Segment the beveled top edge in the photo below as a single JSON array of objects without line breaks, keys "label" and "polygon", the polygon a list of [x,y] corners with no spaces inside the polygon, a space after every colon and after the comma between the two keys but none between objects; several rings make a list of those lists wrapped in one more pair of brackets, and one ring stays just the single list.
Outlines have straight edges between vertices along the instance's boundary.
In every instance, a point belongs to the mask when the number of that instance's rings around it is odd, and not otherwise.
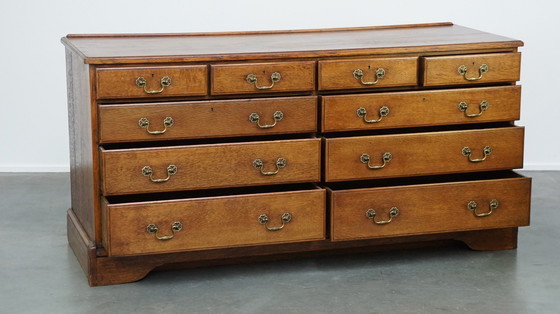
[{"label": "beveled top edge", "polygon": [[94,38],[125,38],[130,37],[135,38],[158,37],[181,37],[204,36],[219,36],[242,35],[258,35],[275,34],[308,33],[340,32],[349,31],[372,30],[390,29],[409,28],[431,27],[444,26],[453,26],[453,22],[437,22],[435,23],[407,24],[395,25],[370,26],[358,27],[352,27],[308,29],[282,30],[245,31],[213,32],[174,33],[131,33],[109,34],[69,34],[65,37],[69,39]]}]

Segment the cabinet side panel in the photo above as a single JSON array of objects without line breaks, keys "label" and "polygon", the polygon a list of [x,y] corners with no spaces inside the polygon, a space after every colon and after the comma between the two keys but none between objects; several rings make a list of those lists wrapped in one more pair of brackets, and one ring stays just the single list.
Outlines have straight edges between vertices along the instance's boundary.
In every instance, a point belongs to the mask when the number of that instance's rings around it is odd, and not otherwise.
[{"label": "cabinet side panel", "polygon": [[94,150],[93,150],[91,101],[89,71],[89,66],[75,53],[67,49],[66,54],[68,101],[69,133],[70,153],[71,191],[71,202],[73,211],[90,239],[95,241],[95,192],[97,189],[95,186],[95,173],[93,169]]}]

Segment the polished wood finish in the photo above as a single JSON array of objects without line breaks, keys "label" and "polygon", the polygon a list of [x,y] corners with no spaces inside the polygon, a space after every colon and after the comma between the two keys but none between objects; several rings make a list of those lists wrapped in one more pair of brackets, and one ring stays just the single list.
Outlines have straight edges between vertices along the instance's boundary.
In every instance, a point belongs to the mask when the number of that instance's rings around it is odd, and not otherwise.
[{"label": "polished wood finish", "polygon": [[[522,177],[478,181],[402,186],[331,191],[331,240],[336,241],[420,234],[451,232],[470,230],[503,228],[525,226],[529,224],[530,191],[531,179]],[[499,206],[487,217],[477,217],[466,207],[471,200],[477,202],[479,213],[488,213],[490,200],[499,200]],[[376,224],[366,216],[366,211],[371,208],[376,211],[375,221],[389,220],[389,212],[392,207],[397,207],[399,212],[390,223],[383,225]]]},{"label": "polished wood finish", "polygon": [[[207,92],[207,67],[203,65],[192,65],[190,66],[139,67],[115,68],[99,68],[96,70],[97,82],[97,97],[100,99],[107,99],[159,97],[186,96],[205,95]],[[161,79],[166,76],[171,79],[171,84],[163,89],[160,93],[155,93],[151,94],[144,91],[157,91],[162,88]],[[146,78],[146,88],[140,87],[136,84],[136,80],[140,77]]]},{"label": "polished wood finish", "polygon": [[[425,52],[436,53],[440,52],[459,53],[470,50],[503,49],[514,49],[523,45],[522,41],[496,35],[449,23],[433,23],[402,26],[372,27],[293,31],[279,31],[224,33],[172,34],[161,36],[160,34],[70,35],[62,40],[64,44],[79,52],[86,63],[95,64],[149,63],[230,60],[257,60],[283,58],[306,58],[321,57],[395,54],[400,53]],[[129,44],[132,39],[136,45]]]},{"label": "polished wood finish", "polygon": [[[506,53],[504,54],[483,54],[475,55],[453,56],[427,57],[423,58],[424,64],[424,75],[423,82],[424,86],[456,85],[477,84],[501,82],[512,82],[520,80],[520,67],[521,53]],[[477,78],[479,75],[479,67],[483,64],[487,64],[489,71],[484,74],[480,80],[467,81],[458,71],[458,67],[462,65],[466,66],[468,70],[466,77],[471,78]]]},{"label": "polished wood finish", "polygon": [[[325,181],[330,182],[353,180],[413,176],[512,169],[521,168],[523,164],[524,127],[507,127],[503,128],[434,132],[335,138],[326,139],[325,151]],[[392,153],[392,159],[383,169],[369,169],[367,165],[361,162],[360,156],[365,153],[371,156],[370,165],[382,165],[382,155],[386,152]],[[491,146],[492,152],[484,162],[471,163],[462,153],[464,146],[472,149],[472,159],[478,159],[483,157],[482,149],[486,146]]]},{"label": "polished wood finish", "polygon": [[[302,241],[321,240],[325,238],[325,190],[318,189],[310,191],[298,191],[230,196],[155,202],[123,204],[106,204],[108,231],[107,239],[109,255],[114,256],[168,252],[248,245],[298,242]],[[156,239],[154,234],[146,232],[146,225],[155,224],[159,229],[159,236],[171,235],[171,225],[176,221],[182,223],[183,229],[175,233],[172,239],[163,241]],[[266,226],[259,223],[258,219],[263,213],[269,217],[269,228],[282,226],[281,216],[285,213],[289,213],[292,219],[279,231],[269,231]]]},{"label": "polished wood finish", "polygon": [[[292,140],[200,145],[156,148],[101,150],[102,166],[102,188],[104,195],[128,194],[214,188],[310,182],[320,182],[320,139],[300,139]],[[151,182],[149,178],[142,175],[142,167],[149,166],[154,170],[154,179],[167,177],[166,168],[170,165],[175,165],[179,171],[166,182],[160,183]],[[277,170],[276,163],[279,158],[284,158],[287,162],[286,166],[280,169],[276,175],[262,175],[260,170],[253,166],[254,160],[259,159],[263,161],[264,165],[263,171],[268,172]]]},{"label": "polished wood finish", "polygon": [[[469,124],[487,122],[514,121],[520,119],[521,86],[507,86],[501,87],[467,88],[461,89],[396,92],[354,95],[339,95],[322,97],[322,132],[328,132],[383,129],[406,127],[414,127],[440,125]],[[366,120],[376,120],[380,118],[380,110],[384,105],[390,112],[377,123],[365,123],[364,118],[357,115],[357,109],[362,108],[367,110]],[[466,114],[479,114],[481,101],[488,101],[489,107],[480,116],[467,118]],[[468,105],[466,112],[459,111],[458,105],[462,101]]]},{"label": "polished wood finish", "polygon": [[[477,250],[509,249],[517,246],[517,227],[528,223],[529,182],[503,170],[522,167],[523,129],[512,126],[519,117],[519,48],[523,42],[447,23],[428,24],[313,30],[191,34],[70,35],[62,39],[67,49],[72,192],[72,207],[68,212],[68,240],[92,286],[137,281],[152,270],[391,249],[430,244],[444,245],[458,240]],[[328,204],[339,194],[359,192],[359,188],[383,194],[378,198],[402,202],[403,213],[382,230],[391,230],[401,219],[403,228],[382,235],[362,233],[337,242],[337,228],[344,226],[356,232],[341,208]],[[486,198],[491,190],[500,195],[501,206],[491,215],[472,222],[473,216],[453,215],[456,205],[445,207],[442,198],[460,199],[457,187]],[[464,61],[470,76],[476,74],[476,62],[488,62],[490,71],[473,84],[457,74],[456,61]],[[364,67],[364,81],[373,81],[373,70],[383,66],[386,75],[374,86],[363,87],[352,73],[356,66]],[[269,210],[270,227],[281,226],[279,214],[292,210],[292,220],[280,231],[267,231],[257,216]],[[368,152],[374,166],[386,150],[394,156],[384,169],[370,170],[360,160],[360,154]],[[184,227],[172,239],[158,240],[146,231],[149,223],[157,224],[160,237],[171,235],[171,224],[180,218]],[[357,105],[367,110],[367,119],[375,119],[381,105],[391,111],[378,123],[366,123],[357,117]],[[484,145],[492,145],[493,151],[484,162],[473,163],[460,153],[464,146],[472,147],[472,158],[481,158]],[[141,171],[144,166],[151,166],[154,179],[165,179],[168,165],[175,165],[178,171],[165,182],[154,182]],[[477,113],[481,100],[487,100],[490,107],[479,116],[469,118],[457,108],[460,101],[468,103],[467,114]],[[433,219],[422,225],[405,219],[422,220],[421,212],[410,208],[422,208]],[[174,119],[163,134],[149,134],[148,130],[162,131],[166,117]],[[435,209],[425,204],[436,199],[443,221]],[[276,162],[281,156],[288,161],[285,167],[277,169]],[[146,91],[136,83],[139,76],[146,78]],[[163,76],[169,76],[171,83],[160,91]],[[274,71],[282,77],[269,88]],[[254,168],[254,159],[262,159],[263,169]],[[247,74],[255,74],[257,84],[247,81]],[[332,189],[332,199],[326,201],[325,189]],[[276,111],[282,111],[282,119],[272,117]],[[357,202],[369,196],[349,197]],[[518,208],[510,205],[520,199]],[[505,209],[516,215],[504,215]]]},{"label": "polished wood finish", "polygon": [[[312,133],[317,131],[317,97],[289,97],[235,100],[208,101],[165,103],[133,104],[121,105],[112,104],[99,106],[99,116],[100,120],[99,135],[100,143],[110,143],[136,141],[144,141],[222,137],[253,136],[276,134],[301,133]],[[150,119],[149,131],[164,131],[164,121],[165,117],[172,117],[173,125],[162,134],[149,134],[146,129],[139,126],[139,119],[144,118]],[[272,125],[275,121],[273,114],[278,111],[282,112],[283,117],[274,127],[266,128],[260,128],[257,124],[250,121],[249,116],[253,113],[259,114],[259,122],[261,126]]]},{"label": "polished wood finish", "polygon": [[[400,86],[413,86],[418,84],[417,72],[418,57],[394,57],[392,58],[379,58],[342,60],[331,60],[319,61],[318,67],[319,71],[318,90],[324,90],[350,89],[373,88]],[[376,70],[382,68],[384,71],[384,77],[379,79],[377,83],[373,85],[365,85],[353,75],[354,70],[359,69],[363,71],[363,82],[370,82],[376,81]]]},{"label": "polished wood finish", "polygon": [[[211,65],[212,83],[211,92],[213,95],[236,94],[304,91],[312,91],[315,86],[315,62],[304,61],[306,62],[287,62],[230,64],[216,65]],[[257,78],[257,82],[253,83],[248,82],[246,78],[250,74],[254,74]],[[271,77],[274,73],[279,73],[281,77],[278,82],[272,82]],[[259,89],[255,86],[263,87],[272,86],[270,89]]]}]

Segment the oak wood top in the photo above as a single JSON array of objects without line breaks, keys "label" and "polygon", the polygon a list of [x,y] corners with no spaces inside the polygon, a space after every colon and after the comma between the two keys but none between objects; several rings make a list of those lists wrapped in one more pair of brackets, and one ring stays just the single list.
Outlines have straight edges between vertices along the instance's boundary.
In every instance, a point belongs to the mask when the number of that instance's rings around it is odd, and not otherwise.
[{"label": "oak wood top", "polygon": [[85,63],[97,64],[200,61],[237,60],[250,60],[282,58],[293,56],[298,58],[313,57],[344,56],[367,54],[417,53],[428,52],[470,50],[475,49],[507,49],[522,46],[524,42],[448,23],[421,24],[350,28],[280,31],[172,34],[122,34],[100,35],[72,35],[62,38],[63,43],[84,58]]}]

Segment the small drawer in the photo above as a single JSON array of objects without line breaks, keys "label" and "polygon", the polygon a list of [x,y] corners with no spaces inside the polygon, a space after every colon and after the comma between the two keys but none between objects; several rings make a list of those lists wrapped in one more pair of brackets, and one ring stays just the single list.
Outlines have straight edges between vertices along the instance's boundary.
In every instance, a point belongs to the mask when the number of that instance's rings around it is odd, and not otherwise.
[{"label": "small drawer", "polygon": [[106,199],[102,200],[103,232],[103,242],[110,256],[119,256],[186,251],[239,246],[301,242],[325,239],[325,190],[315,189],[282,192],[206,197],[172,200],[126,203],[110,202]]},{"label": "small drawer", "polygon": [[121,105],[99,105],[100,137],[100,143],[108,143],[134,141],[146,141],[219,137],[252,136],[272,134],[305,133],[317,132],[317,97],[291,97],[284,98],[212,101]]},{"label": "small drawer", "polygon": [[137,98],[160,97],[198,96],[207,94],[207,66],[203,65],[194,65],[190,66],[139,67],[107,68],[100,68],[96,69],[97,83],[97,98],[102,99]]},{"label": "small drawer", "polygon": [[309,139],[200,145],[133,149],[101,149],[102,169],[102,188],[104,195],[130,194],[187,190],[278,184],[314,182],[320,181],[320,139],[311,138]]},{"label": "small drawer", "polygon": [[452,85],[477,84],[500,82],[517,82],[520,78],[520,69],[521,53],[495,53],[493,54],[483,54],[435,57],[427,57],[423,58],[424,69],[423,86],[429,86]]},{"label": "small drawer", "polygon": [[418,64],[418,57],[403,57],[401,58],[382,58],[360,59],[342,61],[340,60],[327,60],[319,62],[319,90],[357,89],[383,87],[402,86],[413,86],[418,84],[417,74]]},{"label": "small drawer", "polygon": [[330,132],[378,129],[456,124],[508,121],[518,120],[520,116],[520,104],[521,86],[508,86],[504,87],[473,88],[441,90],[383,93],[359,95],[348,95],[326,96],[322,97],[322,132]]},{"label": "small drawer", "polygon": [[234,94],[289,92],[312,91],[315,85],[315,62],[311,61],[306,61],[302,62],[284,62],[262,63],[229,64],[217,65],[212,65],[211,70],[212,76],[211,93],[215,95]]},{"label": "small drawer", "polygon": [[530,212],[531,179],[520,176],[513,176],[508,178],[413,185],[342,190],[329,191],[331,203],[331,237],[333,241],[438,233],[525,226],[529,224]]},{"label": "small drawer", "polygon": [[524,127],[504,127],[484,129],[384,135],[332,138],[326,139],[326,159],[325,180],[329,182],[381,178],[413,176],[512,169],[521,168],[523,164],[523,149]]}]

